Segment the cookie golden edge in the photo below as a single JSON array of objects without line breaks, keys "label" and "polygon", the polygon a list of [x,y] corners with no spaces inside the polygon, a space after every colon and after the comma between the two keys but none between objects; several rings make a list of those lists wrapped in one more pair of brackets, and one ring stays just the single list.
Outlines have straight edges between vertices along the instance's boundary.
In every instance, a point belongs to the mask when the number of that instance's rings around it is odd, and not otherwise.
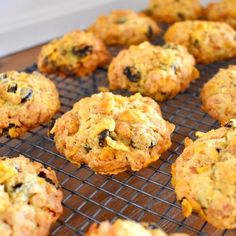
[{"label": "cookie golden edge", "polygon": [[[153,19],[149,17],[142,13],[136,13],[135,11],[126,9],[128,10],[114,10],[106,15],[98,17],[96,21],[87,29],[89,32],[93,32],[97,37],[101,38],[106,45],[113,46],[123,46],[123,47],[131,45],[136,45],[147,40],[151,40],[161,33],[162,30]],[[121,19],[130,15],[135,19],[143,19],[147,25],[147,32],[144,34],[140,28],[140,34],[138,31],[139,27],[138,23],[135,29],[131,26],[123,25],[124,29],[120,31],[119,27],[123,27],[120,25],[118,25],[114,22],[110,23],[109,19],[116,16],[116,17]],[[125,33],[126,30],[128,33],[132,32],[132,34],[128,37]],[[107,27],[109,22],[111,27]]]},{"label": "cookie golden edge", "polygon": [[[162,153],[169,149],[171,145],[171,134],[174,130],[175,126],[162,118],[159,106],[153,99],[146,97],[142,97],[139,93],[129,97],[124,97],[120,95],[115,95],[109,92],[105,93],[101,93],[82,99],[74,105],[73,109],[65,114],[57,120],[53,128],[51,129],[50,134],[54,135],[54,139],[57,150],[67,158],[71,162],[79,166],[86,163],[94,172],[107,175],[116,174],[128,170],[137,171],[148,166],[151,163],[159,159]],[[158,143],[152,147],[137,149],[131,143],[132,133],[130,138],[123,139],[123,136],[130,132],[126,130],[125,124],[130,124],[127,122],[120,122],[114,118],[112,113],[104,120],[93,125],[93,130],[89,131],[89,135],[94,135],[93,139],[84,135],[75,135],[80,132],[78,126],[81,123],[78,117],[77,110],[85,110],[84,106],[88,109],[88,104],[100,99],[101,99],[96,106],[100,109],[102,113],[97,115],[106,114],[112,111],[113,103],[116,98],[121,104],[125,101],[130,102],[136,101],[148,111],[155,113],[155,121],[158,119],[161,123],[155,125],[157,130],[152,139],[158,137]],[[134,120],[134,114],[137,121],[139,115],[135,115],[132,110],[127,109],[116,115],[120,119]],[[99,139],[104,130],[108,124],[112,127],[109,131],[109,135],[115,136],[115,139],[105,137],[106,143],[105,147],[101,147]],[[89,140],[95,140],[92,147]],[[136,114],[140,114],[143,112],[138,110]],[[77,140],[81,139],[78,146]],[[90,147],[88,151],[87,150],[88,143]],[[83,123],[84,117],[82,122],[85,126],[87,122]],[[91,120],[89,116],[87,120]],[[142,131],[139,131],[141,136]],[[141,147],[144,145],[142,142]]]},{"label": "cookie golden edge", "polygon": [[[20,154],[18,157],[8,157],[6,156],[0,157],[0,180],[1,186],[4,186],[4,191],[0,191],[1,196],[0,200],[1,204],[0,211],[0,225],[1,233],[6,236],[15,235],[40,236],[49,236],[51,226],[56,222],[63,212],[62,202],[63,194],[55,173],[51,168],[47,168],[38,162],[32,161]],[[31,191],[33,196],[30,196],[28,202],[25,202],[25,207],[24,204],[25,198],[22,194],[26,194]],[[31,186],[31,190],[26,190],[29,183],[34,182],[37,180],[38,182],[34,184],[39,186]],[[15,219],[18,213],[21,218],[16,220]],[[34,215],[32,211],[32,210],[34,210]]]},{"label": "cookie golden edge", "polygon": [[[234,217],[228,214],[228,218],[221,217],[220,215],[226,208],[231,209],[232,205],[228,206],[226,201],[226,205],[222,207],[222,212],[218,212],[218,210],[216,206],[209,211],[189,192],[190,187],[186,180],[177,177],[177,175],[183,174],[178,165],[184,166],[185,161],[191,160],[193,154],[194,155],[195,151],[200,153],[202,151],[195,149],[196,143],[201,141],[207,143],[209,140],[209,145],[205,149],[210,148],[210,141],[219,139],[220,140],[221,136],[227,135],[230,129],[234,129],[235,133],[236,123],[236,119],[231,119],[222,127],[215,129],[209,131],[205,133],[200,132],[196,132],[197,139],[194,141],[189,138],[185,138],[185,148],[182,153],[171,167],[172,180],[171,181],[176,193],[177,199],[181,204],[182,208],[182,212],[185,217],[188,217],[194,212],[198,213],[202,218],[215,227],[222,230],[229,229],[236,229],[236,221]],[[235,154],[236,146],[236,138],[232,137],[228,147],[230,152]],[[200,167],[196,169],[197,173],[203,173],[208,170],[210,164],[206,162],[206,165]],[[230,177],[232,181],[235,176],[235,171],[230,172],[232,173],[224,173]],[[213,159],[215,158],[216,152],[212,152],[208,151],[210,156],[214,155]],[[223,198],[219,204],[223,204],[224,200]],[[227,182],[225,186],[228,184]],[[213,196],[213,192],[211,196]],[[217,157],[216,160],[217,163]]]},{"label": "cookie golden edge", "polygon": [[[2,77],[4,81],[0,82],[0,89],[1,93],[0,98],[0,109],[2,118],[0,121],[0,136],[6,134],[9,138],[14,138],[23,136],[26,132],[33,129],[37,127],[41,124],[45,123],[51,120],[54,115],[59,111],[61,106],[59,96],[59,94],[55,85],[52,81],[39,72],[28,73],[24,72],[13,71],[9,71],[0,74],[0,81]],[[29,85],[29,90],[30,88],[32,94],[30,98],[22,103],[18,100],[20,95],[15,90],[18,89],[19,91],[22,81],[25,89],[25,84]],[[15,83],[17,88],[13,91],[9,92],[9,86]],[[15,81],[11,80],[11,77],[17,78]],[[28,82],[26,78],[29,78]]]},{"label": "cookie golden edge", "polygon": [[[47,44],[42,47],[38,57],[38,61],[37,64],[39,71],[45,74],[53,74],[58,75],[62,77],[74,76],[78,76],[80,77],[89,75],[94,72],[97,68],[104,67],[108,65],[112,58],[110,53],[101,39],[97,37],[91,32],[77,30],[68,33],[57,39],[51,41]],[[88,45],[86,41],[81,44],[80,41],[80,37],[88,38],[89,40]],[[84,51],[87,47],[88,54],[87,56],[86,51],[82,57],[78,56],[80,51],[78,50]],[[70,43],[71,40],[72,44],[68,47],[63,45],[63,42]],[[63,51],[65,51],[67,55],[63,55]],[[74,47],[77,50],[73,50]],[[75,41],[78,40],[78,42]]]},{"label": "cookie golden edge", "polygon": [[[228,105],[226,101],[224,96],[227,96],[227,99],[230,95],[230,90],[228,91],[229,93],[225,95],[222,90],[222,96],[217,98],[221,100],[216,103],[212,102],[210,99],[212,95],[212,90],[216,90],[217,92],[213,94],[215,96],[220,94],[221,92],[221,87],[218,83],[220,79],[223,84],[224,80],[226,85],[229,80],[230,80],[229,76],[234,76],[227,73],[233,72],[231,73],[236,72],[236,67],[235,65],[231,65],[227,67],[229,68],[221,69],[220,69],[209,81],[205,83],[201,90],[200,95],[200,99],[202,103],[201,108],[201,109],[207,113],[214,119],[220,122],[221,125],[223,125],[229,121],[231,119],[236,118],[236,114],[234,110],[234,106],[231,110],[227,109],[222,110],[224,107]],[[233,81],[232,81],[231,85],[234,86]],[[231,95],[232,99],[233,99],[233,95]],[[231,100],[232,104],[233,106],[233,102]],[[216,98],[215,101],[216,102]]]}]

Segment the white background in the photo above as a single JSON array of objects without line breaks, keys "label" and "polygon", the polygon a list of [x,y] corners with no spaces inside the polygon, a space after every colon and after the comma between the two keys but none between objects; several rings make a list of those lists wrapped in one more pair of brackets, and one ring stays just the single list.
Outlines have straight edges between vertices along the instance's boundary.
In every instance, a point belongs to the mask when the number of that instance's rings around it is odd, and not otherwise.
[{"label": "white background", "polygon": [[[23,49],[28,48],[47,41],[55,37],[57,37],[67,32],[77,28],[83,29],[90,25],[96,18],[99,15],[107,13],[111,10],[114,9],[130,8],[135,10],[139,10],[143,9],[147,6],[148,0],[0,0],[0,57]],[[203,0],[201,4],[206,5],[211,0]]]}]

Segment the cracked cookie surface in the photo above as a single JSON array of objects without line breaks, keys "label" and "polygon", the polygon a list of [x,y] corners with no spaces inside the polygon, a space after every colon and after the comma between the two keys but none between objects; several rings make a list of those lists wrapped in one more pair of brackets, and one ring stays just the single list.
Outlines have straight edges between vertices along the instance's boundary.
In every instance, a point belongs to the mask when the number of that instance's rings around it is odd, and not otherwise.
[{"label": "cracked cookie surface", "polygon": [[24,135],[27,131],[36,127],[40,124],[49,121],[53,116],[60,108],[60,104],[59,97],[57,90],[53,82],[37,72],[30,74],[23,72],[10,71],[5,73],[0,74],[0,112],[1,116],[0,123],[0,135],[6,135],[12,138],[17,137]]},{"label": "cracked cookie surface", "polygon": [[160,155],[170,147],[171,143],[170,136],[175,126],[166,121],[162,118],[159,106],[155,101],[147,97],[143,97],[139,94],[127,97],[106,92],[93,95],[82,99],[74,105],[72,110],[66,113],[60,118],[56,122],[50,133],[55,135],[54,138],[58,151],[66,156],[66,158],[77,165],[86,164],[97,173],[106,174],[115,174],[129,169],[136,171],[159,159]]},{"label": "cracked cookie surface", "polygon": [[199,0],[149,0],[149,5],[148,10],[150,13],[151,17],[158,21],[160,21],[168,23],[172,23],[177,21],[192,20],[199,18],[202,14],[202,8],[200,4]]},{"label": "cracked cookie surface", "polygon": [[186,139],[186,146],[183,152],[172,166],[172,182],[177,195],[177,199],[181,202],[184,216],[187,217],[191,215],[192,211],[196,211],[197,213],[211,224],[220,229],[231,229],[236,228],[236,120],[232,120],[223,127],[205,133],[197,132],[196,134],[198,138],[194,143],[191,139]]},{"label": "cracked cookie surface", "polygon": [[44,168],[40,163],[33,162],[21,155],[18,157],[13,158],[1,157],[0,160],[0,228],[1,236],[45,236],[49,235],[49,231],[52,223],[55,223],[56,221],[62,213],[62,207],[61,202],[63,196],[54,171],[48,168]]},{"label": "cracked cookie surface", "polygon": [[185,90],[189,86],[190,82],[194,80],[199,76],[199,72],[195,67],[195,61],[192,55],[189,54],[185,47],[173,43],[167,44],[161,47],[153,45],[148,42],[144,42],[136,46],[131,46],[127,49],[123,50],[114,58],[109,67],[108,74],[109,86],[111,90],[120,89],[126,89],[132,92],[139,92],[144,95],[151,97],[158,101],[163,101],[167,99],[175,97],[180,92]]},{"label": "cracked cookie surface", "polygon": [[62,76],[84,76],[91,73],[99,67],[104,66],[110,62],[111,56],[103,42],[92,33],[77,30],[69,33],[58,39],[53,40],[48,44],[42,47],[38,60],[38,67],[41,72],[49,74],[58,74]]},{"label": "cracked cookie surface", "polygon": [[149,229],[149,224],[147,223],[141,224],[143,223],[137,223],[133,221],[124,220],[118,219],[112,224],[107,221],[102,222],[100,225],[94,224],[92,225],[86,234],[86,236],[169,236],[188,236],[188,234],[181,233],[167,234],[162,230],[157,228],[155,229],[150,229],[151,227]]},{"label": "cracked cookie surface", "polygon": [[211,116],[222,124],[233,118],[236,118],[236,66],[232,65],[226,69],[222,69],[211,79],[204,85],[201,91],[201,96],[202,106],[203,110],[207,112]]},{"label": "cracked cookie surface", "polygon": [[197,62],[205,64],[220,60],[230,59],[236,56],[236,31],[226,23],[219,22],[203,21],[186,21],[182,22],[178,22],[169,27],[164,36],[165,42],[172,42],[177,43],[183,45],[187,47],[189,52],[194,56]]},{"label": "cracked cookie surface", "polygon": [[236,28],[236,1],[234,0],[221,0],[220,2],[212,3],[209,4],[205,10],[205,14],[208,20],[225,22],[232,26],[235,30]]},{"label": "cracked cookie surface", "polygon": [[101,38],[107,45],[126,45],[137,44],[147,40],[151,40],[155,36],[160,33],[160,29],[154,21],[148,17],[142,15],[130,10],[117,10],[112,12],[108,15],[104,16],[100,16],[96,21],[88,30],[91,31]]}]

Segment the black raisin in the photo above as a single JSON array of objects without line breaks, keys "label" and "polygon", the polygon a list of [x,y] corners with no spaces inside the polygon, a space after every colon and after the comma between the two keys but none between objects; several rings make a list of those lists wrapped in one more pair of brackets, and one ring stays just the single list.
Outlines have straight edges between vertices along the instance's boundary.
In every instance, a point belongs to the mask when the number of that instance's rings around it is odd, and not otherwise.
[{"label": "black raisin", "polygon": [[20,93],[21,95],[21,103],[25,103],[26,102],[30,99],[31,99],[32,95],[33,92],[31,88],[22,88]]},{"label": "black raisin", "polygon": [[155,140],[156,141],[151,141],[151,142],[148,148],[152,148],[156,146],[157,145],[157,141]]},{"label": "black raisin", "polygon": [[88,153],[93,149],[89,146],[87,144],[86,146],[85,144],[84,148],[87,154]]},{"label": "black raisin", "polygon": [[13,186],[12,187],[13,190],[16,191],[16,189],[20,188],[23,184],[24,183],[18,183]]},{"label": "black raisin", "polygon": [[0,74],[0,82],[2,83],[6,83],[8,81],[7,76],[7,74],[3,73],[4,74]]},{"label": "black raisin", "polygon": [[151,26],[148,26],[148,30],[147,35],[148,38],[152,38],[153,36],[153,30]]},{"label": "black raisin", "polygon": [[9,85],[7,91],[7,92],[12,93],[16,93],[18,86],[16,83],[12,83],[14,84]]},{"label": "black raisin", "polygon": [[131,138],[130,144],[132,148],[133,146],[134,150],[136,147],[134,142]]},{"label": "black raisin", "polygon": [[234,122],[231,120],[223,125],[226,127],[231,128],[234,126]]},{"label": "black raisin", "polygon": [[99,145],[100,147],[104,147],[106,142],[106,140],[105,142],[106,137],[110,135],[110,131],[107,129],[106,129],[100,133],[98,138],[99,140]]},{"label": "black raisin", "polygon": [[77,56],[81,58],[85,57],[92,53],[93,49],[93,47],[88,45],[84,45],[79,47],[77,46],[73,47],[72,49],[72,53]]},{"label": "black raisin", "polygon": [[42,171],[40,171],[38,175],[38,177],[42,178],[48,183],[55,186],[56,185],[51,179],[47,177],[46,173]]},{"label": "black raisin", "polygon": [[138,72],[134,66],[128,66],[123,70],[123,74],[132,82],[136,82],[140,80],[141,78],[140,72]]},{"label": "black raisin", "polygon": [[3,135],[6,135],[7,138],[10,138],[9,133],[9,129],[14,128],[19,128],[19,126],[14,125],[16,124],[11,123],[7,126],[9,127],[3,128]]},{"label": "black raisin", "polygon": [[181,13],[178,13],[177,15],[181,20],[185,20],[185,16]]},{"label": "black raisin", "polygon": [[200,41],[198,39],[194,39],[190,37],[190,41],[193,46],[193,47],[198,48],[200,48]]},{"label": "black raisin", "polygon": [[217,147],[216,150],[219,154],[220,150],[219,147],[218,149]]}]

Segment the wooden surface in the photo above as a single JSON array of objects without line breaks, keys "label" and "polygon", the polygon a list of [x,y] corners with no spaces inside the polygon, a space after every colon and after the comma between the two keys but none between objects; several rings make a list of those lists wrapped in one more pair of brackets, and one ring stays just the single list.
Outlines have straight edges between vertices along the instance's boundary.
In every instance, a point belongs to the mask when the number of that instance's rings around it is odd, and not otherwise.
[{"label": "wooden surface", "polygon": [[22,51],[12,55],[1,58],[0,59],[0,72],[3,72],[11,70],[21,70],[28,66],[29,66],[37,61],[37,59],[39,52],[41,48],[41,45],[36,47]]}]

